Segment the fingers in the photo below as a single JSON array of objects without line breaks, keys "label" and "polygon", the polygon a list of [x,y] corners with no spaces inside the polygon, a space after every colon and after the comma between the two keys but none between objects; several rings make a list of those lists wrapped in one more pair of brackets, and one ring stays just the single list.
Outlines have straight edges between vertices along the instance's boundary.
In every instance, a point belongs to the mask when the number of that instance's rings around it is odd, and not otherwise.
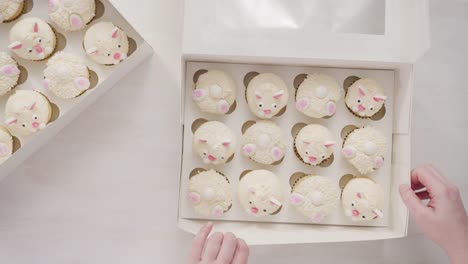
[{"label": "fingers", "polygon": [[417,192],[416,194],[419,199],[422,200],[427,200],[431,199],[430,194],[426,191],[420,191],[422,192]]},{"label": "fingers", "polygon": [[410,212],[414,217],[417,221],[428,214],[431,213],[431,209],[424,205],[412,189],[407,185],[401,185],[400,188],[400,194],[403,201],[408,208]]},{"label": "fingers", "polygon": [[441,180],[441,176],[439,176],[435,175],[433,170],[432,170],[427,166],[423,166],[415,169],[411,172],[411,180],[412,186],[419,186],[421,185],[425,187],[429,193],[436,195],[443,193],[445,183]]},{"label": "fingers", "polygon": [[237,239],[237,246],[234,257],[231,263],[234,264],[247,264],[248,259],[249,255],[249,248],[244,240],[241,239]]},{"label": "fingers", "polygon": [[237,239],[235,235],[231,233],[226,233],[222,242],[221,250],[220,251],[218,255],[217,260],[221,262],[222,263],[231,263],[232,260],[237,247]]},{"label": "fingers", "polygon": [[206,240],[213,227],[213,223],[209,222],[201,228],[195,237],[194,237],[191,250],[189,254],[189,258],[188,262],[189,264],[193,264],[198,263],[201,259],[201,255],[202,255]]},{"label": "fingers", "polygon": [[204,252],[203,253],[202,260],[207,261],[214,261],[217,257],[220,250],[223,239],[223,234],[218,232],[216,232],[207,240]]}]

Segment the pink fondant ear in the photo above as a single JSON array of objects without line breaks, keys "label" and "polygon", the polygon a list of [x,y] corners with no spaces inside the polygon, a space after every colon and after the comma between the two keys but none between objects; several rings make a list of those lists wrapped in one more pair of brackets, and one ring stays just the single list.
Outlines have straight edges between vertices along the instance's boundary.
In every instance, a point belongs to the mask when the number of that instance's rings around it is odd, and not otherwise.
[{"label": "pink fondant ear", "polygon": [[199,143],[207,143],[207,140],[205,139],[199,139]]},{"label": "pink fondant ear", "polygon": [[307,98],[303,98],[299,99],[296,103],[296,106],[297,110],[302,111],[306,110],[309,106],[310,104],[310,100]]},{"label": "pink fondant ear", "polygon": [[16,76],[21,73],[20,72],[17,66],[13,64],[9,64],[0,68],[0,74],[2,74],[6,76],[13,77],[11,76]]},{"label": "pink fondant ear", "polygon": [[277,100],[281,98],[284,94],[284,90],[280,90],[282,91],[277,92],[273,95],[274,99],[278,99]]},{"label": "pink fondant ear", "polygon": [[328,148],[332,147],[337,143],[334,141],[326,141],[324,144],[324,146]]},{"label": "pink fondant ear", "polygon": [[90,87],[90,82],[87,78],[79,77],[75,79],[75,84],[78,89],[83,91],[89,89]]},{"label": "pink fondant ear", "polygon": [[311,220],[314,223],[321,223],[323,221],[324,217],[321,213],[316,213],[312,215]]},{"label": "pink fondant ear", "polygon": [[282,205],[280,201],[273,197],[270,197],[269,202],[270,200],[270,203],[277,206],[281,206]]},{"label": "pink fondant ear", "polygon": [[36,102],[35,102],[31,105],[30,105],[28,109],[30,110],[34,110],[36,107]]},{"label": "pink fondant ear", "polygon": [[0,156],[4,156],[8,154],[8,146],[4,143],[0,143]]},{"label": "pink fondant ear", "polygon": [[290,203],[294,205],[299,205],[303,203],[304,201],[304,196],[301,196],[303,195],[297,193],[293,193],[292,195],[291,193],[290,199]]},{"label": "pink fondant ear", "polygon": [[207,94],[207,92],[205,90],[201,89],[195,89],[192,93],[192,97],[194,101],[201,101]]},{"label": "pink fondant ear", "polygon": [[375,159],[374,164],[375,162],[374,166],[377,170],[378,169],[382,167],[384,163],[384,159],[380,156],[377,156]]},{"label": "pink fondant ear", "polygon": [[327,114],[330,116],[334,115],[336,112],[336,103],[332,101],[329,101],[327,104]]},{"label": "pink fondant ear", "polygon": [[82,27],[83,26],[83,22],[82,18],[79,15],[73,14],[70,17],[70,24],[73,28],[78,29]]},{"label": "pink fondant ear", "polygon": [[231,141],[226,141],[221,144],[225,147],[229,147],[231,145]]},{"label": "pink fondant ear", "polygon": [[98,52],[98,48],[96,47],[92,47],[86,51],[88,55],[89,53],[90,55],[93,54],[97,54]]},{"label": "pink fondant ear", "polygon": [[35,33],[39,32],[39,26],[37,22],[35,24],[34,22],[33,30]]},{"label": "pink fondant ear", "polygon": [[118,37],[118,32],[119,30],[116,26],[112,31],[112,38],[114,38],[114,39]]},{"label": "pink fondant ear", "polygon": [[17,118],[11,117],[9,118],[7,118],[5,122],[8,126],[9,125],[16,124],[17,122]]},{"label": "pink fondant ear", "polygon": [[363,197],[363,194],[359,192],[355,194],[357,195],[356,196],[360,199],[364,198]]},{"label": "pink fondant ear", "polygon": [[219,113],[226,114],[229,110],[229,105],[227,101],[225,100],[220,100],[217,105],[217,109]]},{"label": "pink fondant ear", "polygon": [[248,191],[250,194],[255,194],[256,192],[256,188],[254,187],[250,187],[249,186]]},{"label": "pink fondant ear", "polygon": [[57,4],[56,0],[49,0],[48,5],[50,13],[51,12],[52,12],[56,11],[58,7]]},{"label": "pink fondant ear", "polygon": [[365,96],[366,94],[363,88],[362,87],[358,87],[359,94],[362,96]]},{"label": "pink fondant ear", "polygon": [[245,145],[244,145],[242,149],[244,154],[244,155],[249,156],[250,156],[254,153],[256,149],[256,145],[254,144],[247,144]]},{"label": "pink fondant ear", "polygon": [[7,47],[12,50],[16,50],[22,48],[22,43],[18,41],[16,41],[12,43]]},{"label": "pink fondant ear", "polygon": [[306,141],[303,141],[303,144],[308,145],[310,145],[310,142]]},{"label": "pink fondant ear", "polygon": [[377,95],[373,97],[373,100],[377,102],[381,102],[386,100],[388,98],[385,96],[381,95]]},{"label": "pink fondant ear", "polygon": [[278,147],[274,147],[273,149],[272,147],[271,153],[274,160],[277,161],[281,160],[284,156],[284,155],[283,151],[279,148]]},{"label": "pink fondant ear", "polygon": [[382,211],[378,209],[374,209],[373,212],[376,216],[376,218],[383,218],[383,213]]},{"label": "pink fondant ear", "polygon": [[50,90],[50,80],[46,79],[44,79],[43,82],[43,87],[48,90],[49,88]]},{"label": "pink fondant ear", "polygon": [[188,195],[189,201],[195,204],[199,203],[201,201],[201,197],[199,193],[195,192],[190,192]]},{"label": "pink fondant ear", "polygon": [[256,99],[262,99],[263,98],[260,92],[256,91],[255,93]]},{"label": "pink fondant ear", "polygon": [[217,217],[221,217],[224,213],[224,209],[219,205],[215,205],[217,206],[213,207],[212,212],[211,211],[212,215],[212,216]]}]

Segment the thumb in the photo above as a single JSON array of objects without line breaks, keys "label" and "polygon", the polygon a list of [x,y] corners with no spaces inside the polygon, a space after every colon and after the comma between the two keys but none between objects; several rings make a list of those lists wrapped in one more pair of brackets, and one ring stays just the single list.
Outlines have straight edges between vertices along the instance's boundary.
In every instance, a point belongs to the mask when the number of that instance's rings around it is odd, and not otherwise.
[{"label": "thumb", "polygon": [[399,192],[400,190],[400,196],[412,215],[416,218],[416,220],[423,215],[425,215],[428,211],[429,213],[429,208],[423,204],[412,189],[407,185],[400,185]]}]

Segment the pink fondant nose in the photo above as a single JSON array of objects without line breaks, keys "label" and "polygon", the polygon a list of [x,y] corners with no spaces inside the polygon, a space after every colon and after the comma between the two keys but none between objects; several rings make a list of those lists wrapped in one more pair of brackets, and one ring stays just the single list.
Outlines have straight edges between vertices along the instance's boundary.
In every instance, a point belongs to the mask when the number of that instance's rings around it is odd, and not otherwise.
[{"label": "pink fondant nose", "polygon": [[309,160],[310,162],[314,162],[318,159],[317,158],[313,156],[309,156]]},{"label": "pink fondant nose", "polygon": [[32,125],[34,128],[39,128],[40,124],[37,122],[33,122]]},{"label": "pink fondant nose", "polygon": [[258,212],[258,208],[254,207],[252,209],[251,207],[251,212],[255,214],[259,213]]},{"label": "pink fondant nose", "polygon": [[358,109],[359,111],[363,111],[366,110],[366,106],[365,108],[364,106],[360,104],[359,106],[358,104]]},{"label": "pink fondant nose", "polygon": [[267,114],[271,114],[272,110],[264,110],[264,113]]},{"label": "pink fondant nose", "polygon": [[42,53],[43,52],[43,48],[39,45],[37,45],[34,47],[37,53]]},{"label": "pink fondant nose", "polygon": [[113,57],[115,60],[120,60],[121,56],[121,54],[119,53],[115,53]]},{"label": "pink fondant nose", "polygon": [[360,212],[359,211],[355,209],[355,210],[352,211],[353,216],[359,216],[360,214]]},{"label": "pink fondant nose", "polygon": [[210,155],[209,154],[208,159],[211,161],[215,161],[216,159],[214,156]]}]

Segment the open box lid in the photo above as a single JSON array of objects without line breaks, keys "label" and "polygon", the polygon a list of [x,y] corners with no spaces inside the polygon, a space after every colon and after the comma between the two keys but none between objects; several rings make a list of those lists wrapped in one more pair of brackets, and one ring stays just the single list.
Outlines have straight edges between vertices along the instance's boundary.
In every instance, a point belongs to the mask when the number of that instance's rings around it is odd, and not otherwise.
[{"label": "open box lid", "polygon": [[318,0],[300,0],[296,1],[266,0],[251,1],[247,0],[236,1],[224,0],[201,0],[195,1],[185,0],[185,9],[183,54],[195,56],[252,57],[262,57],[335,60],[401,63],[413,63],[429,49],[429,9],[427,0],[357,0],[353,1],[339,0],[322,1]]}]

